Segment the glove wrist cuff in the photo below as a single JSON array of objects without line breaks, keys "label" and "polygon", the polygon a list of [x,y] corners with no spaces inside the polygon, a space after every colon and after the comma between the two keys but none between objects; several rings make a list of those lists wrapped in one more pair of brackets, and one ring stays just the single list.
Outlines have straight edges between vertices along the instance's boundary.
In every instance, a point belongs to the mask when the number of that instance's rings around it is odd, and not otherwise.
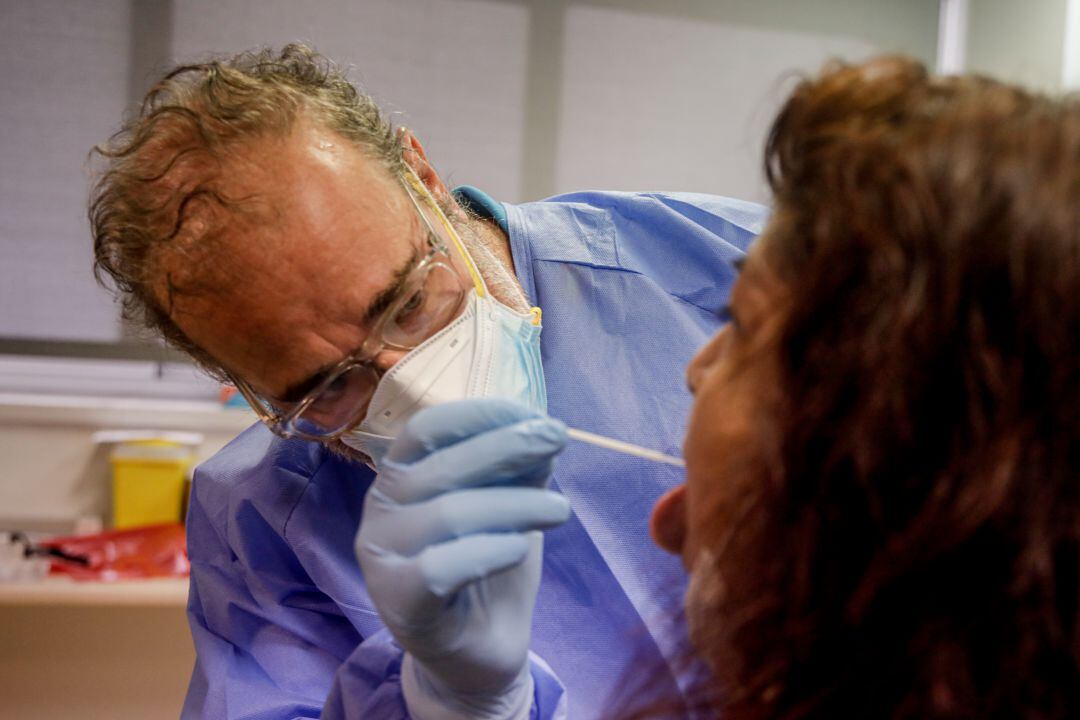
[{"label": "glove wrist cuff", "polygon": [[495,695],[479,695],[456,692],[432,674],[410,654],[406,654],[401,667],[402,690],[410,716],[414,720],[527,720],[530,716],[533,702],[534,684],[528,663],[506,689]]}]

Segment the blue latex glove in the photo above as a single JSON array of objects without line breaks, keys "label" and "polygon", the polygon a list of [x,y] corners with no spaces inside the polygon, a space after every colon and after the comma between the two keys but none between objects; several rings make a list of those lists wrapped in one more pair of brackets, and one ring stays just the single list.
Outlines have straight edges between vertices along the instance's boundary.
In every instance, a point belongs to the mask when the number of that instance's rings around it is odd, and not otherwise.
[{"label": "blue latex glove", "polygon": [[571,512],[566,498],[544,488],[567,438],[563,424],[514,402],[489,398],[464,400],[425,409],[412,418],[379,464],[377,476],[367,494],[355,549],[371,596],[385,624],[407,653],[402,668],[402,685],[410,713],[415,718],[527,718],[532,704],[532,682],[528,659],[532,614],[539,583],[542,557],[542,529],[563,523]]}]

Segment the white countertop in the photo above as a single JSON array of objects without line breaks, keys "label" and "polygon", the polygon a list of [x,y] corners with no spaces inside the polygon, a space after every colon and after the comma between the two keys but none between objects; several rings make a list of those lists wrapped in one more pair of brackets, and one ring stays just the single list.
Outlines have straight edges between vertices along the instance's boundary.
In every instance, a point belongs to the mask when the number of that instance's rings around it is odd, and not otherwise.
[{"label": "white countertop", "polygon": [[224,408],[214,401],[163,399],[93,397],[23,393],[0,393],[0,424],[31,425],[62,425],[72,427],[127,429],[166,428],[172,430],[187,430],[201,432],[228,431],[238,433],[257,420],[250,408]]},{"label": "white countertop", "polygon": [[0,583],[0,606],[86,606],[109,607],[171,607],[182,608],[186,605],[188,593],[188,578],[163,578],[109,582],[77,581],[61,576],[50,576],[36,581]]}]

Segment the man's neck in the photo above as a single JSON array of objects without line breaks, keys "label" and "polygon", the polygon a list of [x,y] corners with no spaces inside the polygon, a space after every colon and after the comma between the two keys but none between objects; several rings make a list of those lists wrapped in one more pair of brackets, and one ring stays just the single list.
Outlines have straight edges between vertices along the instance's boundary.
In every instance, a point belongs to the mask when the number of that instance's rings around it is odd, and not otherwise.
[{"label": "man's neck", "polygon": [[507,269],[512,275],[515,271],[509,237],[493,219],[487,218],[479,218],[474,220],[477,234],[485,246],[489,247],[495,256]]},{"label": "man's neck", "polygon": [[493,219],[470,217],[468,223],[471,237],[466,239],[470,251],[492,295],[505,305],[519,312],[528,312],[530,304],[516,276],[509,237]]}]

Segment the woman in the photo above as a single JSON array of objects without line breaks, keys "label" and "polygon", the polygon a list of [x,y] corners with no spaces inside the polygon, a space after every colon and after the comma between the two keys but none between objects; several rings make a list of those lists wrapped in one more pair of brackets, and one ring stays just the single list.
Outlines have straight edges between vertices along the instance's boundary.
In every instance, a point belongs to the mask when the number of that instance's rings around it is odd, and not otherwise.
[{"label": "woman", "polygon": [[1080,103],[1041,97],[982,78],[932,78],[915,62],[890,57],[854,67],[837,66],[798,87],[775,122],[766,151],[776,215],[746,261],[731,302],[731,322],[695,359],[687,372],[696,400],[685,448],[689,481],[656,504],[651,527],[659,544],[682,555],[693,576],[685,604],[692,641],[715,673],[724,720],[754,718],[1080,718],[1080,306]]},{"label": "woman", "polygon": [[[976,78],[934,79],[912,61],[887,57],[856,67],[835,66],[797,88],[773,126],[766,156],[776,213],[746,261],[732,298],[729,324],[694,360],[687,373],[696,398],[685,448],[688,480],[656,503],[651,526],[658,544],[681,555],[692,575],[686,603],[690,639],[713,672],[692,709],[729,720],[819,718],[1077,718],[1080,709],[1080,351],[1080,106]],[[382,605],[380,611],[409,655],[402,669],[405,701],[414,717],[448,717],[437,702],[452,696],[460,717],[559,717],[556,701],[543,707],[529,680],[546,670],[527,661],[529,610],[540,570],[524,579],[499,573],[522,566],[528,532],[564,521],[568,510],[538,487],[566,438],[553,423],[489,399],[436,407],[419,414],[397,441],[369,496],[365,518],[407,491],[426,502],[475,488],[413,487],[409,469],[421,463],[485,458],[476,486],[498,485],[501,516],[475,519],[475,533],[458,523],[420,569],[437,580],[446,568],[466,567],[456,581],[429,591],[423,608],[483,610],[498,620],[452,635],[461,622],[423,622],[428,615]],[[387,553],[361,531],[357,549],[365,571]],[[642,706],[645,694],[629,691],[612,702]],[[641,686],[657,680],[641,667]]]}]

